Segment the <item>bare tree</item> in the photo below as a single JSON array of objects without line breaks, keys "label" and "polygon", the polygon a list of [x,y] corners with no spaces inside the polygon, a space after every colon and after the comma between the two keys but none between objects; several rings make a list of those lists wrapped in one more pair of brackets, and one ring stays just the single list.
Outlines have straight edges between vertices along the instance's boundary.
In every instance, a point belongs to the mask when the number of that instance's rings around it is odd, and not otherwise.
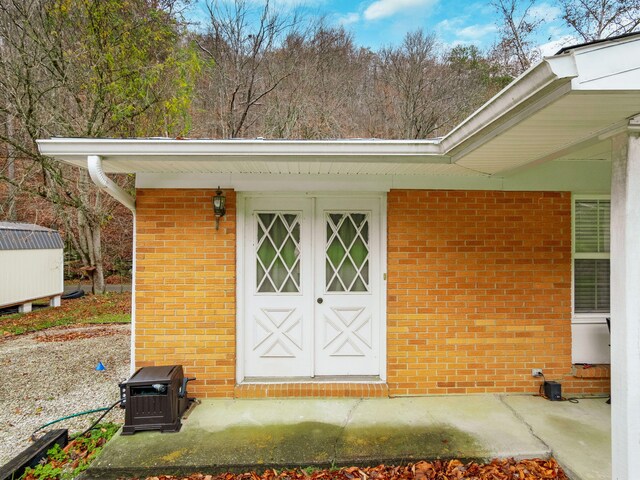
[{"label": "bare tree", "polygon": [[[5,165],[0,167],[0,171],[6,171],[6,175],[8,179],[5,188],[5,201],[0,204],[0,216],[12,221],[17,221],[17,216],[16,201],[19,189],[16,184],[16,155],[15,148],[9,144],[4,144],[4,155]],[[5,112],[5,119],[4,126],[5,130],[4,135],[8,137],[14,137],[15,120],[10,112]]]},{"label": "bare tree", "polygon": [[447,80],[448,72],[439,60],[436,40],[434,35],[427,35],[420,30],[406,35],[400,47],[383,49],[380,53],[378,91],[385,106],[383,110],[387,119],[387,136],[398,138],[427,138],[443,128],[448,121],[451,93]]},{"label": "bare tree", "polygon": [[[197,41],[209,63],[205,74],[209,89],[208,93],[213,96],[213,100],[206,101],[205,106],[214,107],[214,126],[210,130],[213,135],[225,138],[241,136],[257,119],[256,109],[262,105],[268,95],[276,89],[292,73],[296,60],[289,49],[282,48],[285,38],[295,35],[301,24],[298,16],[294,13],[290,15],[276,12],[268,0],[261,7],[248,0],[235,0],[229,3],[219,0],[214,0],[208,3],[210,18],[209,31]],[[276,57],[280,66],[285,68],[273,68]]]},{"label": "bare tree", "polygon": [[537,0],[492,0],[491,4],[499,15],[502,21],[500,28],[500,39],[493,49],[492,54],[494,60],[502,65],[507,75],[516,76],[523,72],[540,59],[541,54],[534,44],[534,37],[543,20],[535,17],[530,13]]},{"label": "bare tree", "polygon": [[637,31],[640,26],[640,0],[559,0],[563,13],[561,18],[586,42]]},{"label": "bare tree", "polygon": [[[288,38],[284,48],[290,49],[296,58],[296,68],[283,82],[280,88],[272,94],[265,107],[264,131],[267,135],[292,138],[334,138],[344,136],[359,136],[363,134],[358,103],[364,78],[367,74],[368,52],[355,47],[351,36],[343,28],[326,26],[320,21],[306,39],[300,35]],[[276,66],[279,59],[275,59]]]}]

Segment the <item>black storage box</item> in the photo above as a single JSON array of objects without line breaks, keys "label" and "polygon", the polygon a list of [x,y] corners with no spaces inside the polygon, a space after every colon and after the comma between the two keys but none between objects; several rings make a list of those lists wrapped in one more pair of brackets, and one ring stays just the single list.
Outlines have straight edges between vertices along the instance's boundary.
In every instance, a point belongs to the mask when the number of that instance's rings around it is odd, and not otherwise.
[{"label": "black storage box", "polygon": [[189,406],[186,388],[187,382],[194,379],[184,377],[183,368],[179,365],[171,366],[144,367],[136,371],[130,379],[120,385],[122,400],[125,407],[125,423],[122,431],[123,435],[133,434],[137,431],[156,430],[163,432],[176,432],[180,430],[181,424],[180,418]]},{"label": "black storage box", "polygon": [[547,398],[552,401],[558,401],[562,400],[561,388],[561,384],[557,382],[553,381],[544,381],[544,393]]}]

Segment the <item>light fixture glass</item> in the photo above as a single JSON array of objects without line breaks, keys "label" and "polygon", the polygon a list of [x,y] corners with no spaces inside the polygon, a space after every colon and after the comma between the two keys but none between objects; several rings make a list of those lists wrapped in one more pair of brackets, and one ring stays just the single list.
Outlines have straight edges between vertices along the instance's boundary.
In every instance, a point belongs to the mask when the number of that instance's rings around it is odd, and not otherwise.
[{"label": "light fixture glass", "polygon": [[213,207],[216,220],[216,230],[220,229],[219,228],[219,221],[221,217],[225,215],[226,211],[226,198],[221,190],[219,186],[218,187],[216,194],[212,199]]}]

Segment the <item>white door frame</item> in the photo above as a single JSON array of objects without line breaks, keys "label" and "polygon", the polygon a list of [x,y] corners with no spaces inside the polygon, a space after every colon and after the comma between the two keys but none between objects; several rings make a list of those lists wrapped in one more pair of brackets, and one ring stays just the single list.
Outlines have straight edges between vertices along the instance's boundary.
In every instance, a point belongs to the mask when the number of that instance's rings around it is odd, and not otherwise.
[{"label": "white door frame", "polygon": [[[245,377],[244,367],[245,363],[244,344],[246,334],[244,321],[246,296],[244,291],[245,285],[245,245],[246,221],[245,214],[247,198],[261,197],[266,198],[317,198],[328,197],[335,198],[346,197],[367,198],[379,202],[380,208],[379,251],[380,273],[380,295],[378,306],[380,314],[379,331],[380,339],[379,374],[380,380],[386,382],[387,372],[387,340],[386,336],[387,326],[386,307],[387,297],[387,192],[351,192],[345,193],[329,192],[287,192],[283,193],[265,192],[237,192],[236,197],[236,336],[236,384],[244,383]],[[312,247],[315,251],[316,246],[312,242]],[[344,381],[349,381],[347,376]]]}]

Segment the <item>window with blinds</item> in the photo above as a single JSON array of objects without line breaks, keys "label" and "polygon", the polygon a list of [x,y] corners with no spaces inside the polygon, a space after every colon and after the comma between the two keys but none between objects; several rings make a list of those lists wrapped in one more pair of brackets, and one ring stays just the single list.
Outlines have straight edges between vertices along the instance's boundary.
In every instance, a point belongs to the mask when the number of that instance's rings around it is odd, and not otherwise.
[{"label": "window with blinds", "polygon": [[573,245],[574,253],[574,313],[609,313],[610,307],[610,200],[594,199],[576,199],[574,213],[574,240]]}]

